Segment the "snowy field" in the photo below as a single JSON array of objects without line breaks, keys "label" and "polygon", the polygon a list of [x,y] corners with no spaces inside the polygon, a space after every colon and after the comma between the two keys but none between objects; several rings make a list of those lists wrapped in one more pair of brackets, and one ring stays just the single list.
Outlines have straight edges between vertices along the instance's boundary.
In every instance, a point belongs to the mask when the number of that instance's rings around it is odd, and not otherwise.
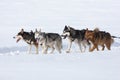
[{"label": "snowy field", "polygon": [[3,80],[41,80],[119,80],[120,78],[120,46],[118,50],[118,48],[115,48],[111,51],[107,51],[101,52],[103,51],[90,53],[89,52],[83,53],[75,53],[67,54],[63,52],[62,54],[55,53],[55,54],[46,54],[35,55],[33,54],[29,55],[25,53],[20,53],[20,55],[17,54],[7,55],[0,56],[0,79]]},{"label": "snowy field", "polygon": [[27,45],[23,40],[18,43],[12,38],[20,31],[21,27],[25,29],[25,31],[35,30],[35,28],[40,28],[43,30],[41,31],[50,32],[56,32],[62,35],[62,31],[65,25],[69,25],[77,29],[86,29],[84,28],[94,29],[94,28],[99,26],[100,30],[107,31],[111,33],[111,35],[120,37],[120,1],[118,0],[1,0],[0,3],[0,80],[120,80],[120,39],[115,39],[111,49],[113,50],[109,51],[106,48],[105,51],[100,51],[88,52],[88,50],[84,53],[80,53],[78,52],[78,48],[79,47],[74,44],[72,46],[72,52],[68,54],[68,53],[65,52],[67,48],[67,40],[63,40],[63,49],[61,54],[60,54],[56,51],[52,54],[43,54],[41,53],[41,49],[39,49],[39,55],[35,54],[34,47],[32,53],[33,54],[28,54],[27,51]]}]

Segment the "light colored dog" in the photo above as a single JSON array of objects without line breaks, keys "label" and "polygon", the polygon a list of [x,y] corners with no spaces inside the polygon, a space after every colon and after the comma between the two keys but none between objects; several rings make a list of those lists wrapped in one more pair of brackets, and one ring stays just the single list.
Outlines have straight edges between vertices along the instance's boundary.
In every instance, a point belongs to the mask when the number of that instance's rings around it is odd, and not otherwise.
[{"label": "light colored dog", "polygon": [[60,53],[61,53],[62,45],[62,40],[61,36],[57,33],[49,33],[41,32],[41,29],[39,32],[36,28],[35,34],[35,38],[39,44],[40,45],[42,46],[42,53],[47,53],[48,49],[48,48],[52,48],[52,51],[49,53],[53,53],[55,49]]}]

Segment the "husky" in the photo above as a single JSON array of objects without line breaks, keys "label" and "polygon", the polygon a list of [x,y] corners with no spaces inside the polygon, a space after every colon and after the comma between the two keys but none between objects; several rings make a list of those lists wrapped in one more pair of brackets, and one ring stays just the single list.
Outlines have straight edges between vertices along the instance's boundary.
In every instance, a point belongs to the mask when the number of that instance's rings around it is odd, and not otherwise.
[{"label": "husky", "polygon": [[36,48],[36,54],[38,54],[38,44],[34,36],[34,33],[31,29],[31,32],[27,32],[23,30],[25,29],[21,29],[21,31],[14,37],[12,37],[18,40],[15,42],[19,42],[22,38],[28,45],[29,43],[30,48],[29,46],[29,51],[27,52],[31,53],[31,48],[33,44]]},{"label": "husky", "polygon": [[[77,30],[69,26],[65,25],[63,32],[61,36],[64,38],[62,39],[68,38],[69,42],[68,48],[66,52],[69,53],[70,53],[71,45],[72,47],[72,42],[76,42],[78,45],[81,52],[85,52],[86,48],[86,44],[89,45],[89,49],[90,47],[90,42],[89,41],[85,39],[85,34],[86,30],[85,29],[81,30]],[[81,44],[84,46],[84,50],[82,50]]]},{"label": "husky", "polygon": [[48,48],[52,48],[51,52],[49,53],[53,53],[55,49],[60,53],[61,53],[62,45],[62,40],[61,36],[57,33],[49,33],[41,32],[41,29],[39,32],[36,28],[35,35],[35,39],[37,40],[38,44],[42,46],[42,53],[47,53],[48,49]]},{"label": "husky", "polygon": [[96,48],[98,52],[99,48],[98,50],[98,45],[101,45],[102,47],[102,51],[103,51],[105,47],[109,50],[111,50],[111,45],[114,41],[114,38],[113,40],[114,37],[113,38],[109,32],[101,31],[100,32],[98,28],[96,28],[93,30],[88,30],[88,27],[86,30],[85,37],[86,39],[91,41],[93,45],[93,46],[90,50],[90,52],[94,51]]}]

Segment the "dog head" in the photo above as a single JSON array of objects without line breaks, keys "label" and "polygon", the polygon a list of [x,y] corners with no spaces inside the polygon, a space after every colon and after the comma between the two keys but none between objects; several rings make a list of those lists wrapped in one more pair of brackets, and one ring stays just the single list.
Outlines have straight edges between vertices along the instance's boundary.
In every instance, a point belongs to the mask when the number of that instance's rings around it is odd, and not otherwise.
[{"label": "dog head", "polygon": [[13,38],[18,40],[15,42],[19,42],[22,38],[23,40],[23,37],[24,29],[20,29],[22,30],[14,37]]},{"label": "dog head", "polygon": [[85,34],[85,38],[86,40],[90,40],[93,39],[94,33],[94,31],[90,30],[89,31],[87,27]]},{"label": "dog head", "polygon": [[63,30],[63,32],[61,36],[65,39],[65,38],[70,36],[70,27],[66,25],[65,26]]},{"label": "dog head", "polygon": [[35,38],[37,42],[39,41],[41,32],[41,28],[38,32],[37,28],[34,33]]},{"label": "dog head", "polygon": [[[41,32],[38,36],[39,37],[36,36],[37,43],[38,42],[41,46],[46,40],[46,33],[45,32]],[[37,35],[37,34],[36,33],[36,35]]]}]

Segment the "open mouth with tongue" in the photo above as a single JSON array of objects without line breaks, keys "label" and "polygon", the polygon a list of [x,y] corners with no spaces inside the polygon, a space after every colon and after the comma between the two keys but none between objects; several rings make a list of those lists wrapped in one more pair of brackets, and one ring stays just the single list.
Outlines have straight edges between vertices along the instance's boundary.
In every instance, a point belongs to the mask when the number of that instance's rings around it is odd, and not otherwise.
[{"label": "open mouth with tongue", "polygon": [[36,43],[39,43],[39,39],[37,37],[36,39]]},{"label": "open mouth with tongue", "polygon": [[18,43],[21,39],[19,36],[16,42]]},{"label": "open mouth with tongue", "polygon": [[20,36],[16,36],[12,38],[17,39],[16,41],[17,43],[23,38]]}]

